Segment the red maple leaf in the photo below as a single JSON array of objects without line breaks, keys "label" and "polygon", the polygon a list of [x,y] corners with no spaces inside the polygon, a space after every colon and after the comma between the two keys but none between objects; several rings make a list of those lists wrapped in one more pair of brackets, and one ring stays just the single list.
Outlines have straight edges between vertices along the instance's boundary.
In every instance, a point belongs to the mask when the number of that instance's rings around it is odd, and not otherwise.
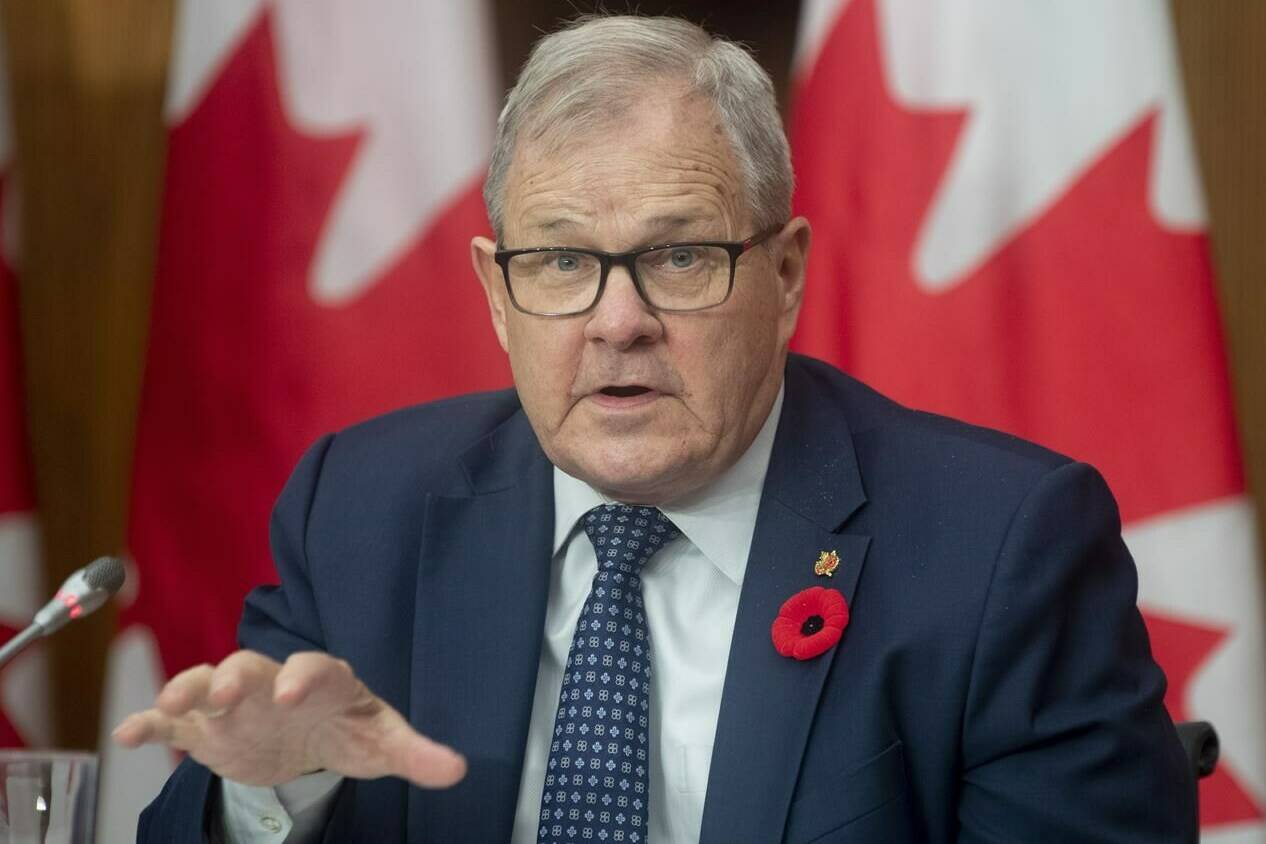
[{"label": "red maple leaf", "polygon": [[[1245,489],[1205,234],[1164,230],[1146,205],[1155,116],[1145,118],[1091,166],[1061,198],[947,291],[933,294],[920,289],[912,270],[916,239],[966,120],[963,112],[910,111],[898,106],[886,87],[873,0],[854,0],[838,20],[798,92],[790,129],[799,177],[795,205],[817,230],[796,347],[834,362],[907,404],[1006,430],[1097,465],[1115,490],[1125,522],[1241,493]],[[1205,823],[1262,818],[1262,812],[1226,769],[1202,789]],[[1182,645],[1192,625],[1169,637],[1167,627],[1158,636],[1156,655],[1179,691],[1217,642],[1199,638]]]},{"label": "red maple leaf", "polygon": [[[1154,651],[1166,654],[1166,673],[1169,684],[1164,701],[1175,721],[1196,719],[1188,704],[1190,682],[1200,666],[1227,636],[1229,631],[1149,610],[1145,616]],[[1262,808],[1240,785],[1234,774],[1234,763],[1223,757],[1212,775],[1200,782],[1200,808],[1202,825],[1209,826],[1262,818]]]},{"label": "red maple leaf", "polygon": [[906,111],[895,104],[885,86],[871,2],[856,2],[844,13],[800,91],[791,129],[797,166],[803,175],[795,203],[823,236],[815,242],[797,347],[835,362],[903,402],[1015,433],[1095,464],[1110,482],[1127,521],[1245,491],[1206,236],[1162,230],[1146,205],[1154,120],[1147,118],[1095,164],[1061,199],[946,293],[921,291],[910,270],[916,237],[959,135],[963,114]]},{"label": "red maple leaf", "polygon": [[317,304],[308,293],[309,272],[331,203],[358,149],[359,136],[313,138],[290,125],[279,96],[270,19],[265,14],[237,49],[195,111],[170,133],[149,353],[140,412],[129,543],[140,572],[140,593],[126,619],[148,622],[157,632],[167,672],[221,656],[232,648],[243,595],[250,587],[274,578],[266,540],[270,507],[302,451],[323,433],[386,410],[450,394],[509,385],[509,370],[488,322],[487,308],[467,256],[470,235],[488,229],[476,181],[439,213],[434,224],[353,303],[334,307]]}]

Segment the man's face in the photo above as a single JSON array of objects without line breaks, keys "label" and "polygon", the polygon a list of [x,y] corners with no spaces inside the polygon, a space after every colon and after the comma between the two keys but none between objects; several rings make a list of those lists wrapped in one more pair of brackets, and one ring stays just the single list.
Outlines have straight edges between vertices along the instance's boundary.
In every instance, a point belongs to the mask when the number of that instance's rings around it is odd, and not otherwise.
[{"label": "man's face", "polygon": [[[780,386],[786,350],[798,314],[809,235],[807,223],[799,218],[739,259],[731,298],[715,308],[689,313],[660,313],[640,298],[626,270],[613,266],[600,302],[586,314],[546,318],[518,312],[510,303],[491,240],[476,238],[472,244],[473,261],[488,295],[494,326],[509,358],[522,405],[546,454],[555,465],[615,499],[631,503],[665,503],[707,485],[740,457],[760,429]],[[548,148],[543,143],[521,143],[510,168],[505,193],[504,247],[564,246],[616,251],[685,240],[742,240],[754,235],[735,158],[710,107],[696,99],[647,97],[612,128]]]}]

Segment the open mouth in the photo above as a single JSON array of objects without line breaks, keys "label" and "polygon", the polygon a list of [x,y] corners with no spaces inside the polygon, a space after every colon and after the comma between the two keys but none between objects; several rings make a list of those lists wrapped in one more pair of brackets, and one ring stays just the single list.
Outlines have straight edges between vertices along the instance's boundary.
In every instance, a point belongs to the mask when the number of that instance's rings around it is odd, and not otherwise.
[{"label": "open mouth", "polygon": [[650,388],[638,385],[629,385],[627,386],[610,386],[603,388],[600,392],[604,395],[620,398],[626,398],[638,396],[650,392]]}]

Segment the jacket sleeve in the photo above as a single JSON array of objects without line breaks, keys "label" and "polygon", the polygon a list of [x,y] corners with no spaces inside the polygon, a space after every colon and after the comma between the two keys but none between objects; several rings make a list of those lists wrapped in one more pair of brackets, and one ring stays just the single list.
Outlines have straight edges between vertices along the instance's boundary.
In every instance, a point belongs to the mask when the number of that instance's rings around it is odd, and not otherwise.
[{"label": "jacket sleeve", "polygon": [[[305,546],[308,519],[326,453],[333,439],[332,434],[315,443],[299,462],[274,507],[270,528],[272,554],[281,585],[258,587],[248,595],[238,633],[239,647],[258,651],[281,662],[296,651],[325,649],[308,570]],[[219,778],[189,757],[179,765],[159,795],[139,817],[137,840],[140,844],[201,844],[217,827],[209,813],[219,812]]]},{"label": "jacket sleeve", "polygon": [[1192,776],[1163,701],[1166,678],[1151,656],[1147,634],[1136,604],[1137,574],[1121,537],[1118,509],[1103,479],[1089,466],[1071,462],[1048,473],[1030,492],[1015,513],[998,555],[978,632],[962,731],[962,787],[959,805],[960,844],[1063,841],[1153,844],[1195,841],[1196,817]]}]

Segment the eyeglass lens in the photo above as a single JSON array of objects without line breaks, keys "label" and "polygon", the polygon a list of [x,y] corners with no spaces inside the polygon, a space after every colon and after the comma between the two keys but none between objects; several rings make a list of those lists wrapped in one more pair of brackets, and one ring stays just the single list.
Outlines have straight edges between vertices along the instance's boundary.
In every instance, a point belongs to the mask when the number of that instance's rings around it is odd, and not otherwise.
[{"label": "eyeglass lens", "polygon": [[[709,307],[724,301],[730,284],[731,256],[725,248],[703,245],[677,245],[649,251],[638,256],[634,261],[636,275],[648,302],[654,307],[676,310],[689,310]],[[602,262],[597,256],[560,250],[516,254],[508,263],[509,279],[516,301],[522,309],[537,313],[565,314],[583,312],[593,304],[601,282]]]}]

